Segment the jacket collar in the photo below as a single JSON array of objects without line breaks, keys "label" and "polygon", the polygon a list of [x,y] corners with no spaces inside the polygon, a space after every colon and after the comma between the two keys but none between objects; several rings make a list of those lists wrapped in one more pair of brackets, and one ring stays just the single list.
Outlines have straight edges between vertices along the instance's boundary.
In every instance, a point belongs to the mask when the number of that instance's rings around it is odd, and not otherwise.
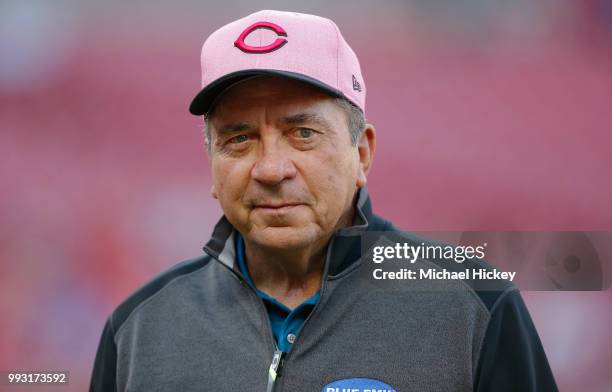
[{"label": "jacket collar", "polygon": [[[355,204],[355,214],[353,226],[342,228],[336,231],[330,240],[328,246],[326,264],[325,268],[327,275],[332,276],[340,274],[358,260],[361,254],[361,233],[374,230],[381,231],[387,227],[389,223],[373,215],[370,197],[367,188],[359,188],[357,200]],[[224,215],[216,225],[211,238],[203,248],[203,250],[231,269],[235,269],[236,259],[234,241],[236,230]]]}]

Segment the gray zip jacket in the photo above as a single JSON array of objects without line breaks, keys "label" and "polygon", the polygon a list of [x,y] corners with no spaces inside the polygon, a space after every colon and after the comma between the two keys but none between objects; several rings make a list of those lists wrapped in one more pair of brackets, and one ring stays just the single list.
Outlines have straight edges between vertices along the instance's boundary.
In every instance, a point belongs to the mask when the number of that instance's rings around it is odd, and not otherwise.
[{"label": "gray zip jacket", "polygon": [[[279,353],[273,337],[267,311],[262,301],[240,273],[235,262],[234,229],[224,216],[216,226],[202,256],[180,263],[156,277],[129,297],[112,312],[103,330],[91,378],[90,391],[224,391],[347,392],[386,391],[557,391],[556,385],[536,330],[517,289],[506,281],[493,289],[479,290],[470,282],[453,280],[431,283],[377,283],[367,277],[370,261],[361,256],[363,233],[383,232],[420,244],[422,240],[394,228],[391,223],[373,215],[366,188],[359,192],[354,226],[337,231],[328,244],[320,299],[302,328],[289,353]],[[469,261],[461,268],[470,268]]]}]

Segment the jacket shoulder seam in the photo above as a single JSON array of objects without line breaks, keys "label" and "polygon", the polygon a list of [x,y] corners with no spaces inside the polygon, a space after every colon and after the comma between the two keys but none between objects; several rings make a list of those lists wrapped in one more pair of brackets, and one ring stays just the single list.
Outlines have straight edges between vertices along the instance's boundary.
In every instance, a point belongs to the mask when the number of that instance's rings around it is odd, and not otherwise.
[{"label": "jacket shoulder seam", "polygon": [[[111,313],[111,320],[116,320],[117,314],[120,310],[122,306],[128,306],[130,299],[134,299],[138,297],[144,289],[159,282],[163,282],[161,286],[135,304],[118,326],[115,322],[111,322],[111,329],[113,332],[115,344],[118,336],[124,327],[135,314],[154,298],[166,289],[171,286],[182,280],[201,270],[210,264],[210,256],[202,256],[204,257],[188,260],[183,262],[154,278],[134,293],[120,305]],[[192,270],[181,273],[183,271],[176,271],[177,268],[186,267],[193,263],[196,263],[201,260],[203,264]],[[171,276],[173,272],[178,274],[175,276]],[[163,281],[170,275],[168,281]]]},{"label": "jacket shoulder seam", "polygon": [[[503,291],[496,300],[491,307],[485,328],[479,343],[479,347],[477,353],[474,363],[475,363],[475,368],[477,369],[481,366],[480,363],[482,356],[482,352],[485,346],[485,340],[487,336],[488,331],[492,321],[494,313],[499,305],[510,293],[514,291],[518,291],[518,288],[515,286],[510,286]],[[476,372],[474,372],[474,377],[476,376]]]},{"label": "jacket shoulder seam", "polygon": [[512,285],[505,289],[499,296],[496,300],[491,307],[490,312],[492,314],[493,314],[498,306],[502,301],[502,300],[508,296],[510,292],[514,291],[518,291],[518,289],[516,286]]},{"label": "jacket shoulder seam", "polygon": [[[474,297],[479,306],[486,312],[487,316],[489,316],[492,314],[492,310],[488,308],[484,302],[480,297],[475,289],[462,279],[458,279],[461,285],[465,287],[472,297]],[[437,267],[437,264],[430,260],[426,259],[419,259],[419,261],[423,261],[429,264],[433,265]]]}]

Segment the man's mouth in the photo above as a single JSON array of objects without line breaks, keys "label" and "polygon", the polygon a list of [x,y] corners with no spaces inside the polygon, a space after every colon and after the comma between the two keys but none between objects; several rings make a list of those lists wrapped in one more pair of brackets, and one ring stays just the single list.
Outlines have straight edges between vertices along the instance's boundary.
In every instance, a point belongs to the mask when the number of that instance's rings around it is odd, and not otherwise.
[{"label": "man's mouth", "polygon": [[276,211],[280,212],[284,210],[288,210],[294,207],[305,205],[302,203],[298,203],[292,202],[290,203],[265,203],[257,204],[253,207],[256,209],[267,210],[272,211]]}]

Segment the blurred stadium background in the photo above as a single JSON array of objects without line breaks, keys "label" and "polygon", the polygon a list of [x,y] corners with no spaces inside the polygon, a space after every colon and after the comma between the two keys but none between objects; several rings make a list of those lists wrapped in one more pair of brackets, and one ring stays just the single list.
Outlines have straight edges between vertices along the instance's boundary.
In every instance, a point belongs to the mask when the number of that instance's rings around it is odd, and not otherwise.
[{"label": "blurred stadium background", "polygon": [[[71,373],[70,391],[83,391],[87,387],[97,343],[106,316],[122,299],[158,272],[180,260],[198,255],[221,211],[209,194],[209,169],[201,138],[202,120],[189,115],[187,105],[199,86],[199,51],[204,38],[221,25],[260,9],[271,8],[319,14],[334,19],[360,57],[368,89],[367,118],[378,127],[379,150],[369,184],[376,210],[406,230],[498,229],[503,230],[609,230],[612,226],[612,2],[604,0],[531,0],[309,1],[54,1],[4,0],[0,2],[0,261],[0,369],[68,369]],[[612,391],[612,292],[584,293],[524,292],[526,299],[562,391]]]}]

